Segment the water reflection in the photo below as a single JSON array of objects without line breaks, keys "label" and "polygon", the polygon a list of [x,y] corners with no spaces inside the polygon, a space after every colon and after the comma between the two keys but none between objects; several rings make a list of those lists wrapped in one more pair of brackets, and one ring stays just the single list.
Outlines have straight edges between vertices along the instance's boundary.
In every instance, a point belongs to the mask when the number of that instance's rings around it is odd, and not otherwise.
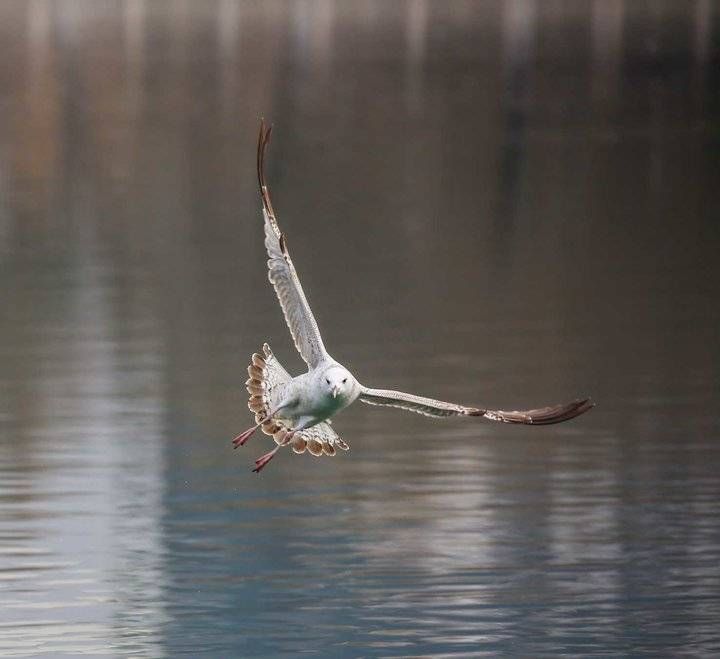
[{"label": "water reflection", "polygon": [[[715,6],[710,2],[639,7],[628,2],[384,3],[103,2],[1,2],[0,119],[0,469],[0,652],[5,656],[139,653],[146,656],[394,655],[712,653],[718,649],[720,532],[717,367],[717,270],[711,209],[717,207]],[[248,472],[260,442],[234,455],[227,441],[247,420],[241,388],[247,355],[267,339],[288,367],[299,368],[265,278],[253,167],[254,140],[261,113],[277,122],[269,169],[279,210],[328,345],[366,382],[501,406],[529,404],[592,392],[602,406],[580,422],[535,432],[450,421],[445,424],[367,408],[349,410],[336,424],[353,451],[335,460],[281,459],[257,479]]]},{"label": "water reflection", "polygon": [[[163,396],[157,381],[157,346],[147,338],[148,318],[126,324],[127,337],[117,337],[107,282],[114,274],[99,264],[88,263],[43,270],[36,268],[17,272],[17,286],[32,298],[32,305],[16,305],[4,326],[4,336],[12,342],[4,350],[6,404],[2,451],[2,494],[0,498],[0,535],[3,540],[0,575],[3,591],[3,624],[0,639],[5,656],[51,652],[111,654],[126,646],[123,636],[134,637],[127,647],[133,648],[162,615],[158,598],[160,549],[158,532],[163,465],[157,429]],[[151,648],[152,638],[146,638],[142,647]]]}]

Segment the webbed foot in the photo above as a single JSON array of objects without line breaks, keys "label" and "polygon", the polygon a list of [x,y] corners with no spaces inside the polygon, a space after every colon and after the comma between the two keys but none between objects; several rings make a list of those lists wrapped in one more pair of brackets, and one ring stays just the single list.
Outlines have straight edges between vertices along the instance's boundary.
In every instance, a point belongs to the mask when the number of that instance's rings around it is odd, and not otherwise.
[{"label": "webbed foot", "polygon": [[232,440],[233,447],[236,449],[237,448],[244,445],[259,427],[259,424],[250,428],[239,435]]},{"label": "webbed foot", "polygon": [[279,444],[274,449],[255,460],[255,467],[252,471],[255,473],[259,473],[272,459],[280,448]]}]

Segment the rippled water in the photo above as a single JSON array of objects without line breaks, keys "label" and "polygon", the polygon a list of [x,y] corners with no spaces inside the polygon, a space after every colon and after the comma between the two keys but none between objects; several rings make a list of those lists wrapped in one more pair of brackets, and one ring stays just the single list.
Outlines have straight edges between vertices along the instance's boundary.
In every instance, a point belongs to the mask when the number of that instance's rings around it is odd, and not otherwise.
[{"label": "rippled water", "polygon": [[[718,8],[713,2],[430,3],[53,2],[0,2],[0,538],[0,654],[7,657],[100,655],[183,656],[397,656],[720,655],[720,437],[718,269]],[[249,355],[267,340],[291,371],[300,368],[266,278],[253,166],[259,115],[276,123],[268,168],[278,213],[328,346],[363,382],[489,406],[529,407],[591,393],[599,407],[573,423],[543,428],[514,428],[463,420],[440,421],[357,405],[334,423],[353,450],[330,460],[281,454],[259,477],[249,472],[254,458],[270,446],[260,437],[233,453],[229,440],[249,423],[243,385]]]}]

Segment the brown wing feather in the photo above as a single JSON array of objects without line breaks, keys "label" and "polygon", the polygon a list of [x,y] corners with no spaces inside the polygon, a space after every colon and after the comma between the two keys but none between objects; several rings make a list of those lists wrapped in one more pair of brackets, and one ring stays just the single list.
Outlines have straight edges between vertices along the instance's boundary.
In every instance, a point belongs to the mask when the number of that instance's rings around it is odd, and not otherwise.
[{"label": "brown wing feather", "polygon": [[572,419],[590,410],[595,404],[588,398],[573,401],[569,403],[522,411],[515,411],[487,410],[481,415],[491,420],[506,423],[533,425],[547,425],[559,423]]},{"label": "brown wing feather", "polygon": [[272,126],[266,126],[264,119],[261,121],[257,152],[257,171],[259,187],[262,200],[263,206],[270,219],[270,222],[278,238],[281,239],[282,234],[279,229],[275,217],[268,188],[266,184],[264,169],[264,159],[266,148],[269,143]]}]

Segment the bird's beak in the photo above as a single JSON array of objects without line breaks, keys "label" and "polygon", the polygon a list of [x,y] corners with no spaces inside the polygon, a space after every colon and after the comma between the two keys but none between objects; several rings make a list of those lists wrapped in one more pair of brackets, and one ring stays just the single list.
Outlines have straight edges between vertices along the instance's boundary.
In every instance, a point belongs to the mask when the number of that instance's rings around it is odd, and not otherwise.
[{"label": "bird's beak", "polygon": [[335,385],[337,386],[333,386],[331,391],[334,399],[335,398],[336,398],[338,393],[340,389],[339,386]]}]

